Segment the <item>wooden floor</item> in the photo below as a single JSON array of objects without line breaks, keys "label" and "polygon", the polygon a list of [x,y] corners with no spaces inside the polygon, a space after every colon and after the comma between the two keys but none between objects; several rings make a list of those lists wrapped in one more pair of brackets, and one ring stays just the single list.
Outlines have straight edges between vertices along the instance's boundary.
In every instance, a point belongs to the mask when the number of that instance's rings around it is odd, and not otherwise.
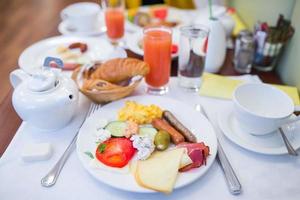
[{"label": "wooden floor", "polygon": [[60,20],[59,15],[60,10],[70,3],[76,2],[76,0],[1,0],[0,3],[0,42],[1,46],[0,55],[1,64],[0,71],[1,91],[0,96],[0,103],[4,98],[10,89],[9,76],[10,71],[17,67],[17,62],[19,54],[28,46],[37,41],[50,36],[58,35],[57,26]]},{"label": "wooden floor", "polygon": [[0,0],[0,60],[1,61],[0,68],[0,146],[0,156],[3,153],[20,124],[21,120],[18,118],[11,105],[11,99],[12,89],[9,80],[9,73],[13,70],[18,67],[18,58],[21,52],[27,47],[33,43],[47,37],[58,35],[57,27],[60,21],[59,12],[67,5],[75,2],[79,2],[81,0]]},{"label": "wooden floor", "polygon": [[[2,155],[15,133],[21,122],[11,106],[11,99],[12,89],[9,82],[9,73],[16,68],[18,65],[17,61],[20,54],[24,49],[35,42],[48,37],[58,35],[57,27],[60,21],[59,12],[66,6],[72,3],[79,2],[79,0],[0,0],[0,52],[0,104],[0,156]],[[225,64],[220,73],[222,74],[231,75],[237,74],[233,69],[231,60],[232,58],[233,52],[229,50]],[[273,73],[259,73],[260,76],[265,82],[280,83],[280,79]],[[129,56],[134,56],[133,54],[129,52]],[[176,66],[176,61],[172,64]]]}]

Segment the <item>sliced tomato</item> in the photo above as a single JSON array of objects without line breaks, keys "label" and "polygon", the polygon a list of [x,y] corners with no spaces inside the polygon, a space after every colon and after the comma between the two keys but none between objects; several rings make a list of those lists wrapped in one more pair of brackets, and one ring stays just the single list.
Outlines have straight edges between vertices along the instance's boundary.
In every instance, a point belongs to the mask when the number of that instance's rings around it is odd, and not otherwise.
[{"label": "sliced tomato", "polygon": [[171,48],[171,52],[172,54],[176,54],[178,51],[178,45],[174,44],[172,44]]},{"label": "sliced tomato", "polygon": [[111,138],[100,144],[99,145],[96,150],[96,157],[99,161],[108,166],[113,167],[121,168],[128,164],[135,152],[135,150],[133,146],[131,141],[127,138]]},{"label": "sliced tomato", "polygon": [[153,13],[154,17],[155,17],[163,21],[164,20],[166,19],[168,13],[168,9],[166,8],[155,8],[153,11]]}]

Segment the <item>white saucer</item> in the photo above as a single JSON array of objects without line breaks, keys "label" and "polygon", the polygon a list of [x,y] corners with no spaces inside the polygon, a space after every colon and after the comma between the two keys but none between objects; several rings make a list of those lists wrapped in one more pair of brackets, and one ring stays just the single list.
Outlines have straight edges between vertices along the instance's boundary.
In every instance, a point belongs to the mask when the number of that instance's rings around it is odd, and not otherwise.
[{"label": "white saucer", "polygon": [[[98,29],[87,31],[78,31],[74,29],[69,28],[66,22],[64,21],[63,21],[59,24],[58,29],[58,30],[62,35],[66,35],[83,36],[95,36],[100,35],[106,32],[106,27],[104,26],[100,26],[96,28]],[[99,21],[99,25],[101,24]]]},{"label": "white saucer", "polygon": [[[279,155],[288,153],[280,134],[279,131],[275,131],[269,134],[261,136],[255,136],[248,133],[241,129],[238,122],[233,113],[232,107],[227,108],[229,109],[223,110],[218,115],[218,123],[220,128],[225,136],[234,143],[248,150],[258,153],[272,155]],[[300,124],[296,123],[292,128],[284,128],[284,132],[295,149],[298,149],[300,146]]]}]

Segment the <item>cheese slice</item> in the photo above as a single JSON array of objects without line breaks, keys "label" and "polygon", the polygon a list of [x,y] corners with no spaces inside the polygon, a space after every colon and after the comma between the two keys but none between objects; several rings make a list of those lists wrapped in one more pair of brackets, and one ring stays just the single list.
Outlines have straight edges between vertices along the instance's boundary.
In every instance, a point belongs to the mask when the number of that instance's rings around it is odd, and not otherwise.
[{"label": "cheese slice", "polygon": [[188,155],[187,149],[185,148],[183,149],[185,150],[182,156],[179,169],[180,169],[192,163],[193,163],[193,162],[189,156]]},{"label": "cheese slice", "polygon": [[[183,154],[180,162],[179,169],[180,169],[192,163],[193,163],[193,162],[189,156],[188,155],[187,150],[186,148],[182,148],[186,150],[184,152]],[[138,161],[132,161],[130,165],[130,171],[134,176],[136,172],[137,162]]]},{"label": "cheese slice", "polygon": [[137,162],[135,177],[137,183],[143,187],[147,188],[166,193],[172,192],[178,174],[178,170],[180,167],[181,160],[185,150],[183,147],[178,149],[174,149],[169,151],[157,152],[153,153],[150,158],[146,160]]}]

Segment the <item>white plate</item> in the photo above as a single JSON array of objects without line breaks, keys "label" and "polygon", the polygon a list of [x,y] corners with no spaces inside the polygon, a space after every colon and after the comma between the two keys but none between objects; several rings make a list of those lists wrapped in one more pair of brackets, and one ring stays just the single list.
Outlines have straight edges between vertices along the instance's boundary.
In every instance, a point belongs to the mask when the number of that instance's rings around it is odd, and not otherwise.
[{"label": "white plate", "polygon": [[106,27],[104,26],[100,26],[100,23],[98,28],[97,26],[97,29],[88,31],[79,31],[71,29],[70,29],[65,21],[61,21],[61,22],[58,27],[58,31],[63,35],[67,35],[80,36],[95,36],[100,35],[106,32]]},{"label": "white plate", "polygon": [[121,49],[116,52],[113,46],[106,40],[99,38],[84,37],[68,36],[57,36],[42,40],[30,46],[23,51],[20,56],[18,61],[19,67],[29,74],[33,74],[36,69],[41,67],[46,56],[60,57],[56,52],[57,47],[63,45],[68,45],[74,42],[82,42],[88,44],[88,50],[84,54],[84,59],[87,63],[92,60],[103,60],[110,59],[114,57],[127,57],[126,51]]},{"label": "white plate", "polygon": [[[279,155],[288,153],[280,134],[279,131],[275,131],[269,134],[261,136],[255,136],[248,133],[241,129],[237,120],[234,115],[232,106],[227,109],[223,110],[218,115],[218,123],[220,128],[226,137],[234,143],[248,150],[258,153],[272,155]],[[294,127],[286,128],[284,130],[286,135],[293,146],[297,150],[300,146],[300,126],[296,124]]]},{"label": "white plate", "polygon": [[[126,42],[128,49],[137,54],[143,57],[144,53],[143,49],[140,48],[138,44],[143,38],[143,34],[141,30],[129,35],[126,38]],[[172,43],[177,45],[179,49],[179,33],[180,34],[178,29],[173,29],[172,36]],[[178,56],[178,54],[179,50],[178,50],[176,54],[172,54],[172,58],[174,58]]]},{"label": "white plate", "polygon": [[[104,117],[112,120],[117,118],[117,111],[124,106],[126,100],[130,100],[145,104],[155,104],[164,109],[167,109],[173,112],[178,118],[184,124],[191,130],[192,130],[197,137],[198,141],[204,141],[210,148],[210,155],[207,160],[207,164],[191,171],[179,174],[174,188],[176,189],[188,185],[205,174],[212,164],[215,158],[217,151],[217,143],[214,131],[210,123],[204,116],[197,112],[187,105],[181,102],[171,99],[163,97],[144,95],[146,96],[135,96],[120,100],[106,105],[93,114],[90,118],[99,118]],[[89,123],[85,123],[80,130],[77,141],[77,153],[81,162],[86,170],[96,179],[108,185],[118,189],[134,192],[147,193],[156,192],[151,190],[140,187],[136,182],[132,174],[123,174],[115,173],[99,169],[95,169],[90,166],[90,159],[84,152],[88,151],[92,152],[96,149],[95,138],[89,130]]]}]

